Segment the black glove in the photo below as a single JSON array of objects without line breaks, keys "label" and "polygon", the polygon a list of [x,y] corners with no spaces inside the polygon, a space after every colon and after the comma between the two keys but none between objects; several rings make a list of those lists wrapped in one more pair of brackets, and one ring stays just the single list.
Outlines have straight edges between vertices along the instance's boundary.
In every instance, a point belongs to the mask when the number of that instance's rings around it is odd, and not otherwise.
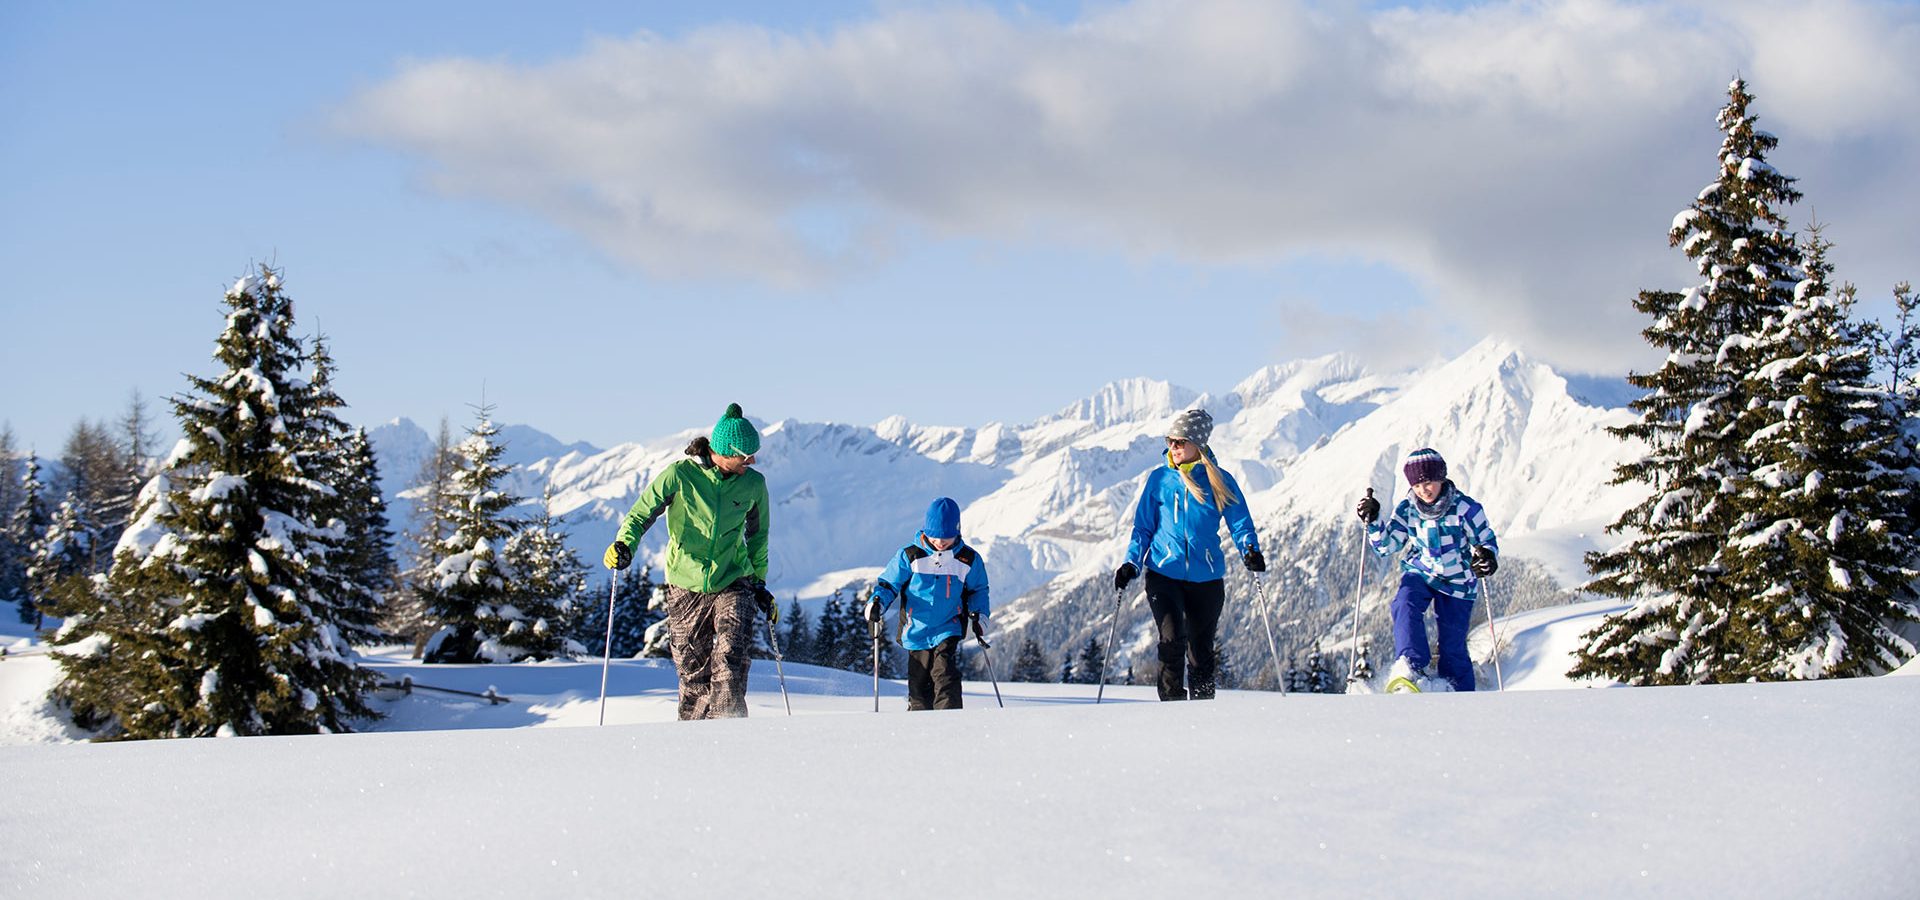
[{"label": "black glove", "polygon": [[764,582],[757,579],[751,581],[753,597],[760,611],[772,622],[777,623],[779,616],[778,608],[775,595],[766,588]]},{"label": "black glove", "polygon": [[864,611],[865,620],[871,624],[878,625],[884,623],[884,612],[881,605],[877,599],[871,597],[867,602]]},{"label": "black glove", "polygon": [[1116,592],[1124,591],[1129,583],[1138,575],[1138,568],[1130,561],[1122,564],[1116,571],[1114,577],[1114,585]]},{"label": "black glove", "polygon": [[984,640],[984,630],[980,614],[976,613],[969,613],[968,618],[968,624],[973,635],[977,638]]},{"label": "black glove", "polygon": [[1367,492],[1367,496],[1360,500],[1355,509],[1357,516],[1367,524],[1373,524],[1378,520],[1381,509],[1381,504],[1373,495],[1373,491],[1369,488]]},{"label": "black glove", "polygon": [[1267,569],[1263,554],[1257,549],[1247,551],[1244,557],[1244,565],[1250,572],[1261,573]]},{"label": "black glove", "polygon": [[613,542],[603,556],[603,564],[608,568],[616,570],[624,570],[630,565],[632,558],[631,548],[621,542]]},{"label": "black glove", "polygon": [[1470,569],[1475,576],[1484,578],[1495,573],[1498,568],[1497,558],[1492,550],[1484,546],[1473,546],[1470,551],[1471,555]]}]

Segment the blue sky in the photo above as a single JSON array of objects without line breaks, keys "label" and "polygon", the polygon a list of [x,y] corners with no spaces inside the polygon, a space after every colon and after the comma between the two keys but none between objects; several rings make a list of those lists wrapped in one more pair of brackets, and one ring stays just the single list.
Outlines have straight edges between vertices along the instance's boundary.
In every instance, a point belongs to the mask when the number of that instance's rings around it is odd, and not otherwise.
[{"label": "blue sky", "polygon": [[1712,115],[1733,72],[1752,80],[1763,119],[1785,142],[1774,161],[1801,182],[1839,247],[1834,257],[1869,299],[1920,270],[1912,151],[1920,84],[1910,61],[1920,22],[1912,4],[1634,3],[1385,4],[1146,0],[1096,4],[811,3],[327,4],[10,3],[0,8],[0,384],[0,414],[23,444],[54,453],[77,417],[115,417],[134,388],[155,399],[183,389],[182,372],[207,373],[225,285],[258,261],[282,266],[304,326],[330,335],[353,421],[464,419],[483,391],[501,418],[603,446],[709,423],[730,400],[759,417],[870,422],[897,413],[934,425],[1029,420],[1130,375],[1223,391],[1264,364],[1341,350],[1386,367],[1457,350],[1493,332],[1569,369],[1616,372],[1644,359],[1627,299],[1638,288],[1684,286],[1690,270],[1663,242],[1667,222],[1712,174]]}]

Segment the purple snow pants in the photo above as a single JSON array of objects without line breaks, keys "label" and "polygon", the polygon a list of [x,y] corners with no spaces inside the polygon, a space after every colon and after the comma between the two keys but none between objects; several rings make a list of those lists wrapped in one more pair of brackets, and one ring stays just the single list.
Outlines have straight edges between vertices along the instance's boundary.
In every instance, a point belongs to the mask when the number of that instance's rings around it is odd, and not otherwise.
[{"label": "purple snow pants", "polygon": [[1474,691],[1475,676],[1467,648],[1467,638],[1474,600],[1456,598],[1435,590],[1419,574],[1405,573],[1390,606],[1393,626],[1395,658],[1405,657],[1416,671],[1424,670],[1431,660],[1424,619],[1429,604],[1434,605],[1437,622],[1439,653],[1438,673],[1449,681],[1457,692]]}]

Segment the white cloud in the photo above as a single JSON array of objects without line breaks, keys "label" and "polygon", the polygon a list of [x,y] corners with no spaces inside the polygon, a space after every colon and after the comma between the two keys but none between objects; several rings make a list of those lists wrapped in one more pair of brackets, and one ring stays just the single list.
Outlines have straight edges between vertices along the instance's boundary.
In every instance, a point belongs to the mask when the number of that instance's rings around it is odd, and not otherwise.
[{"label": "white cloud", "polygon": [[1676,286],[1690,270],[1663,242],[1667,221],[1712,174],[1712,116],[1733,73],[1748,74],[1767,125],[1786,140],[1776,161],[1800,177],[1823,217],[1863,236],[1862,250],[1915,259],[1899,217],[1920,198],[1920,177],[1908,167],[1920,81],[1908,55],[1920,18],[1914,8],[1866,2],[1649,4],[1604,0],[1491,3],[1455,10],[1247,0],[1142,0],[1092,10],[1064,26],[970,7],[896,9],[820,34],[786,34],[749,26],[713,27],[673,41],[648,34],[594,43],[575,57],[536,67],[467,59],[420,61],[354,99],[339,117],[347,131],[418,155],[440,189],[526,207],[578,231],[628,263],[665,276],[750,275],[778,283],[817,282],[883,255],[898,232],[1009,241],[1059,241],[1203,263],[1268,262],[1318,252],[1385,261],[1420,278],[1445,316],[1469,330],[1506,332],[1567,366],[1616,369],[1641,348],[1628,300],[1638,288]]}]

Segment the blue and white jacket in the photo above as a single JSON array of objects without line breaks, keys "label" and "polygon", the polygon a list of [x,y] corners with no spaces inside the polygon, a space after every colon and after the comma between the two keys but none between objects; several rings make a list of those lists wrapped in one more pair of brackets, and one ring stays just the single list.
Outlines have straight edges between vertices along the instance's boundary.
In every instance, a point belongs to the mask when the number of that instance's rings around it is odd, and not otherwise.
[{"label": "blue and white jacket", "polygon": [[1438,514],[1430,517],[1422,514],[1411,492],[1397,504],[1390,516],[1366,526],[1369,541],[1380,555],[1389,556],[1406,548],[1401,560],[1402,573],[1417,575],[1436,591],[1456,598],[1472,600],[1477,596],[1477,581],[1469,568],[1471,546],[1485,546],[1498,555],[1497,539],[1481,504],[1456,489],[1450,479],[1436,502]]},{"label": "blue and white jacket", "polygon": [[951,637],[966,635],[962,612],[978,614],[984,621],[991,610],[987,571],[982,557],[962,540],[944,552],[933,549],[923,534],[914,543],[900,550],[881,575],[872,596],[886,611],[896,598],[903,597],[904,621],[899,643],[909,650],[929,650]]},{"label": "blue and white jacket", "polygon": [[1219,529],[1224,517],[1235,545],[1242,555],[1259,548],[1258,537],[1242,490],[1224,469],[1218,470],[1227,486],[1240,500],[1228,506],[1224,513],[1217,508],[1210,480],[1200,474],[1193,475],[1207,499],[1205,504],[1193,498],[1181,473],[1170,461],[1150,472],[1135,511],[1133,529],[1126,560],[1146,570],[1183,581],[1204,582],[1225,578],[1228,557],[1221,548]]}]

